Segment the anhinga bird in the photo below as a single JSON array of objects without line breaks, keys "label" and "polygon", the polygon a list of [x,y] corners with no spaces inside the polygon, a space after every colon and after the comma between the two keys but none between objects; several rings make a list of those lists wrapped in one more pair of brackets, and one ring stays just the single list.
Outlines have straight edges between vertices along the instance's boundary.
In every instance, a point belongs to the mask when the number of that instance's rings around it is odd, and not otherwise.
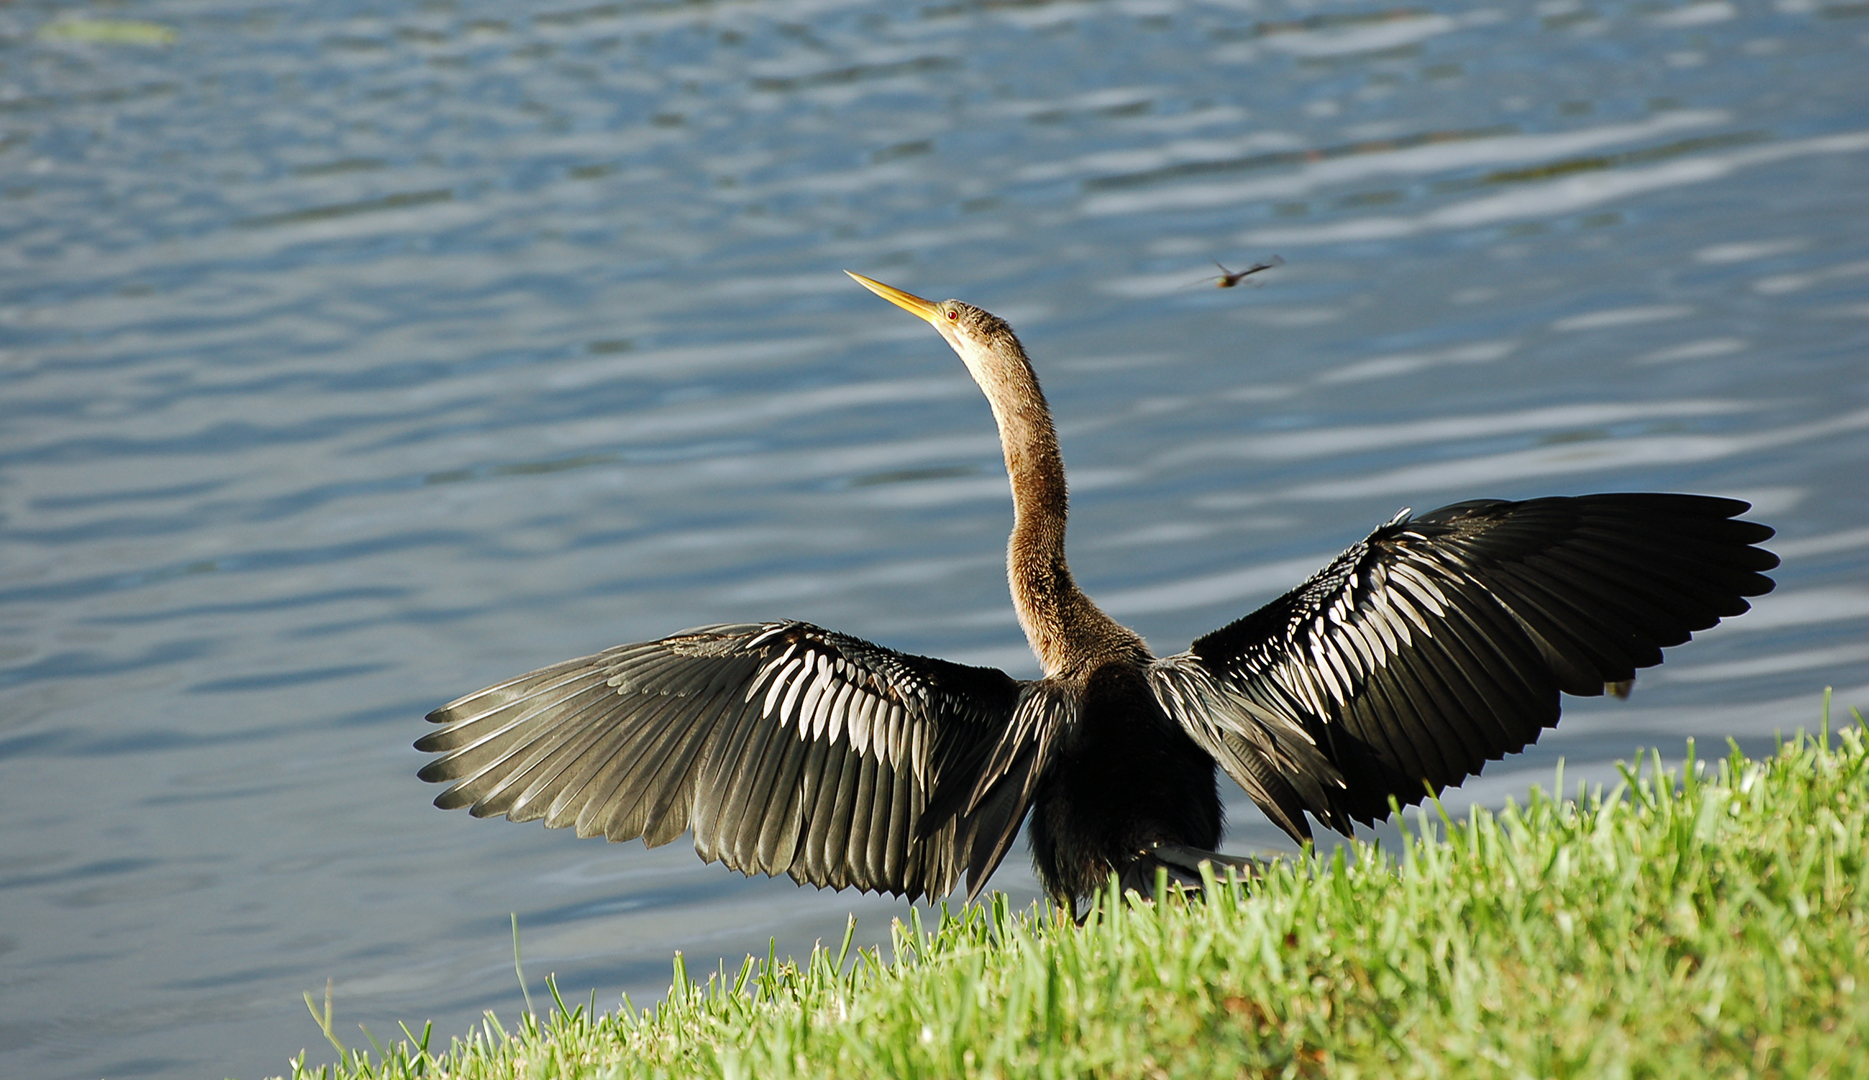
[{"label": "anhinga bird", "polygon": [[1661,650],[1742,611],[1771,588],[1770,527],[1734,519],[1748,503],[1684,494],[1613,494],[1457,503],[1417,517],[1399,514],[1294,590],[1171,656],[1159,657],[1077,588],[1065,560],[1066,486],[1054,425],[1026,353],[1005,321],[957,299],[934,303],[852,273],[864,286],[934,325],[984,391],[998,425],[1016,513],[1006,560],[1013,603],[1044,676],[1034,679],[899,652],[799,621],[707,626],[553,665],[456,700],[428,715],[440,727],[414,745],[439,756],[419,772],[423,781],[452,782],[435,805],[659,846],[692,829],[698,855],[744,873],[787,874],[799,882],[933,899],[950,892],[963,868],[977,896],[1027,818],[1037,873],[1051,897],[1072,908],[1110,878],[1147,889],[1161,866],[1185,882],[1210,857],[1223,836],[1216,766],[1224,769],[1275,823],[1300,842],[1311,838],[1306,813],[1343,834],[1468,776],[1530,742],[1559,719],[1559,692],[1591,696],[1662,660]]}]

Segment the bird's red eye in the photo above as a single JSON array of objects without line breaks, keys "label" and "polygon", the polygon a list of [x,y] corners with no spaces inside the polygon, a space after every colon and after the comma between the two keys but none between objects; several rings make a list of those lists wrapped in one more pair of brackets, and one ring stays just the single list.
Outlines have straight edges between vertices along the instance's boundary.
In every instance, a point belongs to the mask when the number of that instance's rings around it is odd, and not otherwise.
[{"label": "bird's red eye", "polygon": [[957,321],[958,313],[953,310],[948,310],[947,315],[950,321]]}]

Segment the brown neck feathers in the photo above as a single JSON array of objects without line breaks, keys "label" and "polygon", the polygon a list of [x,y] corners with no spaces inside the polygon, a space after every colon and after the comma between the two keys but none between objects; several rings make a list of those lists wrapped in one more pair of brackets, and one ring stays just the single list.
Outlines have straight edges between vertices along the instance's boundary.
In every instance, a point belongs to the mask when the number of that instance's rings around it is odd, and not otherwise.
[{"label": "brown neck feathers", "polygon": [[1014,606],[1029,642],[1050,676],[1067,675],[1088,664],[1118,639],[1137,640],[1096,607],[1076,586],[1066,560],[1067,485],[1055,430],[1045,399],[1027,360],[1020,354],[1000,357],[991,382],[982,381],[997,420],[1014,503],[1015,519],[1008,546],[1008,578]]}]

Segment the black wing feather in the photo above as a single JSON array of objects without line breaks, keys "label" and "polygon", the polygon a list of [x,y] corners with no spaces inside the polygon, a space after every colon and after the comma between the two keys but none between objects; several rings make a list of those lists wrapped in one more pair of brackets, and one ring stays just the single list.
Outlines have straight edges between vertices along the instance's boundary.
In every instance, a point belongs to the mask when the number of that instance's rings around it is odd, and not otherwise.
[{"label": "black wing feather", "polygon": [[942,808],[955,804],[963,784],[968,793],[958,817],[969,824],[966,844],[969,899],[976,898],[1009,849],[1033,797],[1051,761],[1058,736],[1075,722],[1078,691],[1070,684],[1047,679],[1024,684],[1012,717],[981,766],[971,773],[955,773],[942,785],[953,789],[936,794]]},{"label": "black wing feather", "polygon": [[1150,680],[1164,709],[1221,763],[1277,824],[1300,841],[1310,835],[1299,807],[1340,831],[1385,815],[1391,797],[1408,805],[1529,743],[1559,718],[1559,690],[1590,696],[1661,661],[1661,650],[1748,608],[1747,598],[1771,591],[1776,557],[1755,545],[1772,537],[1768,526],[1733,519],[1750,507],[1736,500],[1677,494],[1611,494],[1512,502],[1481,500],[1452,505],[1415,518],[1399,515],[1290,593],[1152,666]]},{"label": "black wing feather", "polygon": [[[441,727],[416,743],[417,749],[439,755],[418,773],[424,781],[451,783],[436,805],[578,829],[578,834],[664,843],[693,828],[697,853],[746,873],[787,874],[802,882],[933,898],[950,891],[962,867],[996,863],[1024,815],[1025,804],[970,806],[969,763],[984,761],[1005,743],[1025,686],[996,670],[901,654],[854,638],[796,622],[705,627],[550,666],[459,699],[428,716]],[[936,790],[941,778],[969,777],[957,795]]]}]

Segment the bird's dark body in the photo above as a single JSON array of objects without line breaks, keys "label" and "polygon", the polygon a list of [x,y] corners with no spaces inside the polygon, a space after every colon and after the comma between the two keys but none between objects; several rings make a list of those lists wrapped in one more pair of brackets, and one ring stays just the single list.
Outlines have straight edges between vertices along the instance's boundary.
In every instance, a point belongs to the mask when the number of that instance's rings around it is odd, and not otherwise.
[{"label": "bird's dark body", "polygon": [[692,829],[697,854],[746,873],[787,874],[802,883],[937,899],[965,876],[977,896],[1026,821],[1039,878],[1055,901],[1072,907],[1111,879],[1147,891],[1160,868],[1189,883],[1216,853],[1223,823],[1215,769],[1223,769],[1270,819],[1298,842],[1310,841],[1312,819],[1346,834],[1525,747],[1559,719],[1560,694],[1594,695],[1616,685],[1773,588],[1767,526],[1736,519],[1747,503],[1702,495],[1629,493],[1461,502],[1413,518],[1404,510],[1281,598],[1161,658],[1078,589],[1064,560],[1066,489],[1054,424],[1024,351],[1004,321],[956,300],[936,304],[861,278],[868,287],[931,322],[959,354],[994,409],[1014,500],[1007,564],[1014,609],[1045,674],[1037,680],[900,652],[797,621],[708,626],[554,665],[465,696],[429,714],[441,726],[415,745],[437,756],[419,776],[452,784],[435,804],[657,845]]},{"label": "bird's dark body", "polygon": [[1166,842],[1214,852],[1219,847],[1224,822],[1215,761],[1167,716],[1150,691],[1142,665],[1127,657],[1098,665],[1083,682],[1075,722],[1061,733],[1050,765],[1035,794],[1028,830],[1035,868],[1051,895],[1062,897],[1085,897],[1105,885],[1113,873],[1122,876],[1125,888],[1150,889],[1155,875],[1147,852]]}]

